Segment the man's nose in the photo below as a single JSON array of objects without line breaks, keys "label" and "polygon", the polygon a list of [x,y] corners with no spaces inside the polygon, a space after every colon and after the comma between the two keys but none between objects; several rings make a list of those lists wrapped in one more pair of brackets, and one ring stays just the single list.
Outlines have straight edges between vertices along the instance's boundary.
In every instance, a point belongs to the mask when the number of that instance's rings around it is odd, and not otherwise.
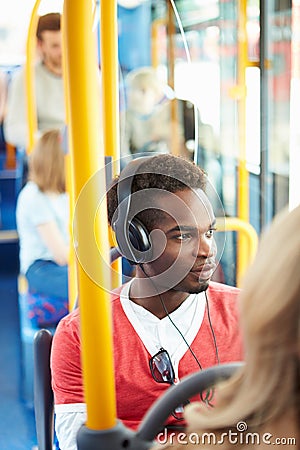
[{"label": "man's nose", "polygon": [[207,258],[212,257],[216,254],[216,244],[214,239],[210,237],[209,239],[206,235],[201,235],[199,238],[198,242],[198,246],[196,249],[197,255],[195,256],[199,257],[203,257]]}]

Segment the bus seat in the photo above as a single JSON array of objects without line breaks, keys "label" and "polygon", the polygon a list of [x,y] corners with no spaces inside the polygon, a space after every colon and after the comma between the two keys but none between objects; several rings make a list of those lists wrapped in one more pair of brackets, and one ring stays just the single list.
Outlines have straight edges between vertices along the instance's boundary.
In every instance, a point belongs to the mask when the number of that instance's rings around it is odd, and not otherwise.
[{"label": "bus seat", "polygon": [[33,347],[34,351],[34,405],[38,446],[38,450],[53,450],[54,421],[54,407],[53,392],[51,386],[50,355],[52,342],[52,335],[50,331],[46,329],[41,329],[34,335],[34,343]]},{"label": "bus seat", "polygon": [[[155,443],[155,439],[162,430],[167,419],[177,407],[186,403],[188,399],[214,386],[217,382],[227,379],[233,375],[236,370],[243,366],[242,362],[221,364],[192,374],[182,379],[180,383],[169,387],[165,393],[158,399],[153,404],[144,417],[136,433],[127,428],[119,421],[113,429],[103,430],[91,430],[84,426],[80,427],[77,437],[78,450],[87,449],[107,450],[109,448],[116,450],[121,450],[126,447],[132,450],[149,450]],[[176,433],[176,429],[174,428],[172,433]],[[180,426],[177,431],[183,430]]]},{"label": "bus seat", "polygon": [[[33,408],[33,343],[35,335],[42,327],[30,320],[30,316],[28,308],[28,287],[26,277],[20,274],[18,278],[18,291],[19,313],[20,327],[21,349],[21,395],[22,399],[29,408]],[[56,325],[49,323],[46,327],[53,333],[54,333]]]},{"label": "bus seat", "polygon": [[162,429],[166,421],[173,411],[182,404],[186,404],[187,400],[204,391],[212,387],[217,383],[221,381],[229,378],[239,369],[243,367],[244,362],[234,362],[230,363],[219,364],[187,376],[178,384],[172,386],[153,404],[144,417],[137,431],[137,435],[140,440],[147,442],[153,441],[157,435]]}]

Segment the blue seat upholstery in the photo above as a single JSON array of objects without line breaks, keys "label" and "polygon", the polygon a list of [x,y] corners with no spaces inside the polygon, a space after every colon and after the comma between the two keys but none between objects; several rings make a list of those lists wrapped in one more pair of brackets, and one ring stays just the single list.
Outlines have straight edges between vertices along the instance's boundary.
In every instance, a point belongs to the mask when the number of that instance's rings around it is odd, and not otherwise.
[{"label": "blue seat upholstery", "polygon": [[[39,325],[30,319],[28,303],[28,296],[27,283],[26,279],[23,275],[19,275],[18,281],[19,305],[20,330],[21,346],[21,378],[22,382],[21,389],[21,398],[29,408],[33,408],[33,343],[35,334],[42,328]],[[47,328],[53,334],[57,325],[55,324],[48,323]]]}]

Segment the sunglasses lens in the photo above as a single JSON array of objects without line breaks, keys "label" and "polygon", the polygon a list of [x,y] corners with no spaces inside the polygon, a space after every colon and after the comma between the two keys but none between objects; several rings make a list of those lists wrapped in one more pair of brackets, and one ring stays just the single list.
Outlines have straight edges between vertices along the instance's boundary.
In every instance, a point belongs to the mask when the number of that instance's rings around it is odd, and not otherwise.
[{"label": "sunglasses lens", "polygon": [[169,357],[168,353],[166,351],[162,351],[152,357],[150,361],[150,366],[153,377],[157,382],[173,384],[175,376],[172,364]]},{"label": "sunglasses lens", "polygon": [[173,381],[172,375],[171,375],[169,370],[166,369],[161,372],[157,367],[158,366],[154,365],[153,370],[154,377],[156,381],[169,383]]},{"label": "sunglasses lens", "polygon": [[[175,374],[173,366],[169,355],[167,351],[162,349],[150,359],[150,367],[151,373],[153,377],[156,382],[163,383],[174,384],[175,380]],[[175,411],[172,412],[172,416],[179,421],[185,420],[183,418],[183,405],[177,407]],[[186,404],[190,402],[188,400]]]}]

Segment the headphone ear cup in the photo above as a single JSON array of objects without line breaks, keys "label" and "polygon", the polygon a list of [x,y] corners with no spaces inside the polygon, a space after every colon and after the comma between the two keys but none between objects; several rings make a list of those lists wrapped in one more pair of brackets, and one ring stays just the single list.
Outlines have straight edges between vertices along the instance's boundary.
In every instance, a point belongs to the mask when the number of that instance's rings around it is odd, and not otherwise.
[{"label": "headphone ear cup", "polygon": [[115,232],[119,253],[129,261],[134,264],[139,264],[151,261],[152,259],[152,245],[150,235],[143,223],[134,217],[130,221],[129,217],[129,213],[131,209],[131,198],[132,194],[131,190],[134,177],[137,173],[144,173],[139,171],[141,164],[146,160],[150,158],[148,157],[141,157],[130,161],[122,171],[117,184],[117,207],[114,213],[114,217],[116,214],[116,219],[113,223],[112,227]]},{"label": "headphone ear cup", "polygon": [[[148,259],[143,257],[143,253],[147,252],[151,249],[152,245],[150,235],[148,231],[142,222],[135,217],[129,224],[129,237],[131,248],[132,254],[130,259],[133,263],[138,264],[144,262]],[[132,257],[132,256],[134,256],[134,261]],[[142,255],[139,254],[141,251]],[[147,255],[149,257],[148,252]]]}]

